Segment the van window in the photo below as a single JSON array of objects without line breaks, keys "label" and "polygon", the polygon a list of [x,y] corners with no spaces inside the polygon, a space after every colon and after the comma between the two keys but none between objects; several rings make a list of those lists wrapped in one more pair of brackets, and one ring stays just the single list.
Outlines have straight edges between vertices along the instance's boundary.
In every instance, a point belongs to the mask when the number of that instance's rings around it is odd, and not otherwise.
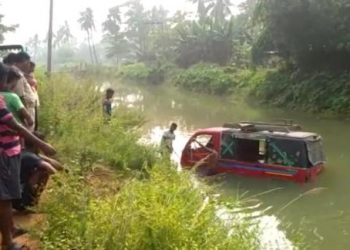
[{"label": "van window", "polygon": [[326,161],[323,149],[322,141],[320,140],[316,141],[313,141],[307,142],[308,156],[310,163],[314,166],[316,166],[318,164],[323,163]]},{"label": "van window", "polygon": [[233,134],[223,134],[221,140],[221,146],[220,155],[222,159],[228,159],[232,160],[236,159],[236,140]]},{"label": "van window", "polygon": [[307,158],[306,145],[304,141],[282,139],[270,138],[268,142],[268,164],[276,164],[285,166],[300,167],[306,168],[309,166]]},{"label": "van window", "polygon": [[221,142],[221,159],[234,160],[245,162],[264,162],[266,153],[266,140],[245,139],[237,138],[232,134],[223,134]]},{"label": "van window", "polygon": [[205,134],[201,134],[203,135],[199,135],[194,138],[191,144],[191,149],[194,150],[205,147],[212,149],[214,148],[213,140],[213,136],[211,135]]},{"label": "van window", "polygon": [[237,139],[237,152],[236,159],[239,161],[247,162],[251,162],[254,163],[259,161],[260,160],[259,147],[260,149],[259,140],[245,139]]}]

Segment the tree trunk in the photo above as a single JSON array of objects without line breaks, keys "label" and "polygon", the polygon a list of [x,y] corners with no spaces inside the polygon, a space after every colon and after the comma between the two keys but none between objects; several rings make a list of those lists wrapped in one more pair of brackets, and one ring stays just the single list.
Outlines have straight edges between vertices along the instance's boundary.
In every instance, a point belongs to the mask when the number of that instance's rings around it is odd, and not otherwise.
[{"label": "tree trunk", "polygon": [[87,36],[89,51],[90,59],[92,64],[94,64],[94,60],[91,46],[90,35],[89,31],[87,31]]},{"label": "tree trunk", "polygon": [[47,63],[47,74],[50,75],[52,70],[52,41],[53,33],[52,29],[53,25],[53,0],[50,0],[49,21],[48,41],[48,46]]},{"label": "tree trunk", "polygon": [[96,64],[100,64],[99,63],[95,47],[93,36],[92,31],[91,33],[91,38],[92,48],[93,54]]}]

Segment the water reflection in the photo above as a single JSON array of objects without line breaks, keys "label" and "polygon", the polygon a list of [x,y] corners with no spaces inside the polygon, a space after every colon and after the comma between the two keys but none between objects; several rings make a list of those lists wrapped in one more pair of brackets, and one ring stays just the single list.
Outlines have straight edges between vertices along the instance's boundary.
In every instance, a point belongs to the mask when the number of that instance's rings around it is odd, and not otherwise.
[{"label": "water reflection", "polygon": [[[191,133],[199,128],[218,126],[226,122],[237,122],[242,120],[269,121],[284,118],[292,119],[300,123],[307,130],[319,133],[323,136],[328,163],[326,171],[321,175],[317,181],[303,185],[270,179],[259,179],[230,175],[224,175],[219,190],[222,195],[231,196],[247,192],[252,196],[269,190],[278,190],[259,197],[260,202],[266,205],[255,208],[257,212],[265,211],[260,215],[261,225],[273,227],[277,235],[272,239],[284,239],[279,229],[279,220],[292,222],[294,227],[298,227],[302,221],[301,229],[307,240],[311,245],[311,249],[346,249],[350,244],[350,240],[347,236],[350,229],[350,213],[349,208],[350,200],[346,191],[350,186],[350,169],[347,165],[350,161],[349,143],[350,141],[349,122],[329,119],[322,119],[314,115],[292,112],[288,112],[284,110],[256,107],[252,107],[242,102],[225,98],[220,98],[183,92],[167,87],[142,88],[130,85],[126,87],[121,85],[114,85],[117,91],[115,101],[116,105],[125,105],[135,108],[144,113],[148,121],[145,127],[145,132],[153,143],[159,143],[163,132],[168,129],[170,122],[176,122],[179,126],[174,147],[173,160],[178,161],[182,150]],[[321,192],[303,196],[295,202],[291,204],[281,213],[277,214],[280,209],[298,196],[318,187],[328,187]],[[263,236],[270,239],[273,234],[265,228]],[[288,249],[288,244],[287,244],[284,249]],[[291,231],[290,227],[287,231]]]}]

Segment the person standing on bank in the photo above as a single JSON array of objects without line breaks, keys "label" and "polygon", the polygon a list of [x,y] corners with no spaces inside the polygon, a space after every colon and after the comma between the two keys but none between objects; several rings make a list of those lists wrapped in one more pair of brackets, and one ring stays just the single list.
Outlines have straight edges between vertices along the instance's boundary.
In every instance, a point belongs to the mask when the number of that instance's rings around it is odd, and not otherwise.
[{"label": "person standing on bank", "polygon": [[177,128],[177,124],[176,123],[172,123],[170,126],[169,130],[165,131],[162,137],[161,141],[161,145],[162,153],[172,154],[173,152],[173,141],[174,141],[176,137],[174,132],[175,132]]},{"label": "person standing on bank", "polygon": [[35,115],[34,124],[35,122],[34,130],[37,131],[38,129],[38,109],[39,111],[40,102],[38,92],[38,83],[35,77],[34,73],[36,65],[34,62],[30,61],[29,66],[27,70],[24,75],[28,83],[31,87],[35,97]]},{"label": "person standing on bank", "polygon": [[[16,87],[13,91],[20,97],[22,101],[30,115],[33,121],[35,121],[35,115],[36,96],[32,88],[26,79],[24,75],[25,73],[29,71],[30,65],[30,56],[25,52],[19,52],[14,59],[14,66],[18,69],[20,74],[20,78],[17,83]],[[33,132],[35,127],[35,122],[34,123],[31,127],[29,131]]]},{"label": "person standing on bank", "polygon": [[108,88],[105,93],[102,106],[103,106],[103,112],[105,116],[105,118],[106,116],[109,120],[112,115],[112,111],[113,97],[115,92],[112,88]]}]

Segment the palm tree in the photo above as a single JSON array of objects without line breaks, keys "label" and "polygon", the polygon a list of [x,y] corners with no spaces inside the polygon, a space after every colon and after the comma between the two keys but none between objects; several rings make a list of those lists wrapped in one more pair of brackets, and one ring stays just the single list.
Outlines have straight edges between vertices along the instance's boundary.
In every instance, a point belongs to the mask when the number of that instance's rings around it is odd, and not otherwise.
[{"label": "palm tree", "polygon": [[103,24],[103,30],[109,34],[110,35],[116,34],[120,32],[120,26],[122,21],[121,18],[121,14],[120,9],[117,5],[117,7],[114,7],[109,10],[109,15],[108,13],[107,19]]},{"label": "palm tree", "polygon": [[223,24],[227,16],[231,14],[231,9],[229,8],[233,5],[232,4],[230,0],[212,0],[208,6],[208,8],[212,17],[214,18],[215,23],[219,24]]},{"label": "palm tree", "polygon": [[67,21],[65,21],[65,24],[60,27],[56,34],[55,40],[53,46],[56,47],[63,45],[61,44],[66,44],[70,42],[72,40],[73,36],[70,30],[70,28]]},{"label": "palm tree", "polygon": [[50,76],[52,69],[52,48],[53,28],[53,7],[54,1],[52,0],[50,0],[49,15],[49,27],[47,43],[48,43],[48,48],[47,65],[47,74]]},{"label": "palm tree", "polygon": [[207,9],[206,3],[210,2],[208,1],[210,0],[188,0],[191,2],[195,4],[197,4],[197,12],[199,19],[201,22],[205,20],[207,16],[208,12],[208,7]]},{"label": "palm tree", "polygon": [[81,27],[81,29],[85,31],[87,33],[87,37],[90,55],[90,57],[93,64],[95,62],[98,63],[97,56],[94,43],[93,40],[93,32],[95,29],[95,25],[94,21],[93,12],[91,8],[86,8],[86,10],[82,12],[81,11],[81,15],[78,21],[80,23]]},{"label": "palm tree", "polygon": [[117,6],[110,9],[108,14],[107,19],[103,24],[104,37],[104,41],[110,46],[107,49],[107,57],[111,58],[115,56],[118,65],[121,56],[128,53],[128,43],[123,32],[121,32],[121,26],[122,22],[121,18],[121,14],[119,6]]},{"label": "palm tree", "polygon": [[39,38],[38,34],[36,34],[31,38],[30,38],[26,44],[26,48],[27,46],[31,51],[32,56],[34,61],[36,61],[36,58],[38,53],[38,49],[40,45],[41,42]]},{"label": "palm tree", "polygon": [[4,15],[0,14],[0,43],[2,43],[3,42],[5,38],[4,39],[4,34],[8,32],[12,32],[15,31],[18,26],[19,25],[11,25],[9,26],[2,24],[2,20],[4,17]]}]

